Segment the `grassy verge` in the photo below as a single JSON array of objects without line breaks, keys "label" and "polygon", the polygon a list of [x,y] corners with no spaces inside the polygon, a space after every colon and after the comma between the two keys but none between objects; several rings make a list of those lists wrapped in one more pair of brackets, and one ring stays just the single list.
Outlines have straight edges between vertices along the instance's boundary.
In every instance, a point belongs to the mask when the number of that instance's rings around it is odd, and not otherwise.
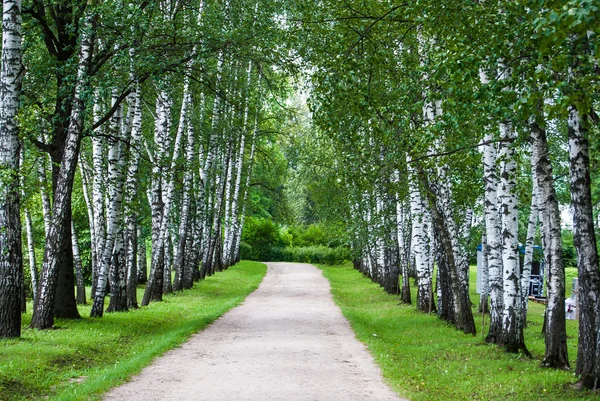
[{"label": "grassy verge", "polygon": [[[108,389],[121,383],[150,363],[153,358],[182,343],[192,334],[202,329],[240,302],[259,285],[266,271],[266,265],[254,262],[242,262],[197,284],[192,289],[179,294],[166,296],[163,302],[153,303],[147,307],[125,313],[106,314],[102,319],[89,319],[90,306],[81,307],[80,312],[84,318],[76,321],[58,319],[55,330],[41,331],[25,329],[21,339],[0,341],[0,400],[20,400],[39,399],[62,400],[89,400],[100,399],[100,395]],[[31,316],[29,312],[24,318],[24,327],[28,326]]]},{"label": "grassy verge", "polygon": [[[385,294],[381,288],[363,276],[349,265],[334,267],[320,266],[331,285],[334,299],[350,322],[358,338],[365,343],[381,368],[384,376],[393,389],[401,395],[414,401],[421,400],[568,400],[599,399],[597,394],[576,391],[570,386],[576,379],[572,373],[541,368],[539,364],[544,352],[544,342],[541,331],[544,305],[530,303],[525,340],[535,359],[529,359],[521,355],[506,354],[498,347],[486,344],[483,340],[481,315],[476,316],[478,336],[466,336],[447,325],[436,317],[416,312],[413,306],[398,305],[397,297]],[[573,367],[576,354],[577,322],[567,320],[569,355]],[[473,291],[470,298],[477,304],[479,299]],[[475,288],[473,269],[471,275],[472,283],[471,288]]]}]

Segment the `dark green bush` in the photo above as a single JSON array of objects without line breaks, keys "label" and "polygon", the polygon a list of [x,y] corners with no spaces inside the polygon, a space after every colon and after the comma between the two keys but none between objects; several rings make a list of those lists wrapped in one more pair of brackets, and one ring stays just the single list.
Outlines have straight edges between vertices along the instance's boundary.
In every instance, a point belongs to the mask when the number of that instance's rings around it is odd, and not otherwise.
[{"label": "dark green bush", "polygon": [[296,262],[299,263],[310,263],[332,265],[341,264],[351,259],[351,254],[349,249],[343,247],[331,248],[324,246],[290,247],[268,247],[254,248],[247,244],[242,243],[240,250],[242,259],[266,261]]}]

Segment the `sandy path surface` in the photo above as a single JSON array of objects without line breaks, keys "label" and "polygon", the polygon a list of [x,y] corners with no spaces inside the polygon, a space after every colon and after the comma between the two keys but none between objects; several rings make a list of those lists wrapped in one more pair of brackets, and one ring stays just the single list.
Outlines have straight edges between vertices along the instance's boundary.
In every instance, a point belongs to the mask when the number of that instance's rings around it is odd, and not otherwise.
[{"label": "sandy path surface", "polygon": [[353,331],[332,299],[328,282],[316,267],[304,264],[268,263],[268,272],[259,288],[247,298],[243,304],[230,311],[203,331],[193,336],[185,344],[157,359],[129,382],[107,393],[105,400],[151,401],[155,400],[260,401],[270,400],[293,401],[347,401],[370,400],[387,401],[400,400],[383,382],[378,368],[363,344],[356,340]]}]

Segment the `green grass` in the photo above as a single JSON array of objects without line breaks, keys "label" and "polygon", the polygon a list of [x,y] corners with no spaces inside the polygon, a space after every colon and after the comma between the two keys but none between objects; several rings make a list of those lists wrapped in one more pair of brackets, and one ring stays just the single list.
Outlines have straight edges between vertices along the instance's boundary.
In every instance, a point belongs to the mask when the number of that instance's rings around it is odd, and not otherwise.
[{"label": "green grass", "polygon": [[[182,343],[192,334],[202,329],[240,302],[259,285],[266,271],[265,264],[244,261],[195,285],[193,289],[165,297],[163,302],[151,303],[148,307],[124,313],[110,313],[99,319],[89,319],[90,306],[80,307],[80,313],[85,318],[78,320],[57,320],[55,330],[40,331],[25,328],[21,340],[0,340],[0,400],[22,400],[39,399],[62,400],[98,400],[104,391],[121,383],[150,363],[153,358]],[[24,315],[24,328],[29,324],[31,317],[30,313]],[[138,295],[140,300],[143,291],[140,287]]]},{"label": "green grass", "polygon": [[[544,341],[541,333],[544,305],[529,303],[529,324],[525,334],[526,343],[535,359],[529,359],[522,355],[506,354],[501,348],[484,343],[481,329],[482,319],[480,314],[475,317],[478,330],[478,336],[464,335],[436,317],[414,311],[414,306],[398,305],[397,297],[389,295],[349,265],[334,267],[320,266],[331,285],[334,299],[350,322],[358,338],[365,343],[379,365],[387,382],[402,396],[415,401],[424,400],[567,400],[598,399],[598,394],[576,391],[570,386],[577,380],[572,372],[552,370],[539,367],[544,351]],[[577,321],[567,321],[569,353],[572,366],[576,355]],[[471,270],[471,298],[477,305],[478,297],[475,293],[475,272]],[[486,315],[486,324],[490,321]]]}]

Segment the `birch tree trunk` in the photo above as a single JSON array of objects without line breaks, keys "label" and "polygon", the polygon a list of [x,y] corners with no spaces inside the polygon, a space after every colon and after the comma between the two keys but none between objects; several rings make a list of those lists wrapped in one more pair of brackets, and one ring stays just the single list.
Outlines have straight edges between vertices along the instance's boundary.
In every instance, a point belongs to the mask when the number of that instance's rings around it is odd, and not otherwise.
[{"label": "birch tree trunk", "polygon": [[137,240],[137,282],[140,284],[145,284],[147,281],[147,252],[146,248],[145,239],[142,235],[141,228],[138,224],[137,228],[137,232],[136,236]]},{"label": "birch tree trunk", "polygon": [[482,255],[481,259],[482,263],[481,272],[481,291],[478,312],[483,313],[481,314],[489,313],[488,303],[489,291],[489,269],[488,262],[489,258],[488,254],[487,237],[487,230],[484,225],[482,232],[482,238],[481,242],[482,246]]},{"label": "birch tree trunk", "polygon": [[54,308],[56,288],[58,283],[59,263],[61,256],[61,245],[65,243],[65,236],[69,233],[65,229],[65,223],[70,222],[70,209],[71,197],[79,150],[84,122],[85,104],[84,100],[86,88],[88,84],[87,77],[93,53],[93,46],[95,30],[95,22],[91,15],[87,15],[81,27],[82,37],[78,63],[77,80],[65,146],[55,188],[51,226],[46,241],[44,260],[40,281],[40,289],[37,302],[35,302],[31,324],[32,328],[43,329],[52,328],[54,321]]},{"label": "birch tree trunk", "polygon": [[569,365],[566,336],[565,309],[565,275],[562,254],[562,246],[560,212],[554,183],[553,172],[549,153],[546,132],[534,121],[531,125],[532,169],[536,169],[534,176],[538,193],[539,214],[541,219],[542,237],[546,266],[547,277],[546,292],[548,302],[546,308],[545,345],[546,349],[542,365],[549,367],[563,369],[568,369]]},{"label": "birch tree trunk", "polygon": [[180,118],[180,127],[186,131],[185,157],[181,207],[178,231],[178,242],[174,254],[174,261],[175,279],[173,285],[173,291],[181,291],[184,287],[184,279],[186,244],[188,239],[191,216],[191,195],[193,180],[193,165],[195,146],[194,130],[192,126],[190,115],[188,109],[192,107],[192,99],[191,92],[189,88],[189,77],[184,78],[184,94]]},{"label": "birch tree trunk", "polygon": [[108,157],[108,177],[107,181],[108,197],[108,202],[106,228],[106,238],[102,250],[98,274],[98,282],[93,296],[94,300],[90,315],[92,317],[102,317],[104,312],[104,305],[107,283],[110,279],[111,301],[108,311],[115,311],[126,310],[126,303],[122,304],[124,296],[124,262],[119,254],[122,247],[122,206],[124,186],[124,171],[128,154],[121,140],[128,141],[128,137],[123,138],[121,131],[122,107],[119,108],[111,122],[112,131],[117,138],[110,138]]},{"label": "birch tree trunk", "polygon": [[534,239],[539,218],[538,201],[538,187],[533,155],[532,156],[531,160],[532,166],[532,196],[528,223],[526,236],[525,251],[521,275],[521,283],[520,283],[523,306],[522,316],[523,326],[527,327],[528,298],[533,260],[534,252]]},{"label": "birch tree trunk", "polygon": [[129,308],[138,308],[137,300],[138,268],[138,243],[139,239],[136,207],[135,202],[138,186],[138,168],[141,155],[138,150],[141,142],[142,126],[142,107],[140,87],[138,85],[135,90],[130,96],[128,114],[132,114],[131,119],[131,138],[132,148],[127,169],[125,188],[124,210],[125,220],[125,236],[127,284],[127,304]]},{"label": "birch tree trunk", "polygon": [[71,229],[73,252],[73,257],[75,265],[76,283],[76,298],[77,304],[84,305],[86,304],[85,282],[82,262],[81,258],[79,245],[77,233],[76,233],[73,221],[71,219]]},{"label": "birch tree trunk", "polygon": [[593,223],[593,215],[589,155],[589,148],[586,115],[582,116],[575,106],[570,106],[569,111],[568,125],[571,199],[573,211],[573,226],[574,244],[577,251],[577,259],[580,301],[579,306],[579,341],[576,370],[582,386],[592,389],[600,388],[600,276],[596,238]]},{"label": "birch tree trunk", "polygon": [[[165,247],[170,245],[167,237],[169,225],[169,218],[173,201],[174,183],[174,172],[176,163],[179,157],[182,138],[185,131],[185,124],[179,124],[175,140],[173,154],[170,165],[164,173],[164,188],[158,193],[153,189],[153,224],[158,232],[153,234],[153,254],[150,274],[142,302],[142,306],[148,305],[151,300],[162,300],[162,294],[165,282],[164,278],[165,268]],[[160,112],[161,117],[157,122],[156,133],[157,137],[164,135],[168,136],[170,129],[170,109],[172,104],[170,98],[164,91],[157,101],[157,108]],[[162,141],[160,154],[164,154],[168,146],[164,146],[166,141]],[[157,208],[157,201],[154,197],[160,197],[161,208]],[[158,102],[164,102],[163,106],[158,106]],[[170,273],[168,279],[170,286]],[[182,114],[188,113],[182,110]],[[157,252],[154,251],[157,246]]]},{"label": "birch tree trunk", "polygon": [[[252,173],[254,162],[257,135],[258,133],[258,125],[259,109],[257,109],[254,120],[254,125],[249,158],[249,163],[246,175],[246,180],[243,189],[243,194],[241,208],[240,219],[237,221],[234,229],[235,233],[232,247],[233,249],[234,255],[233,259],[234,263],[239,262],[240,258],[240,247],[242,232],[244,224],[247,201]],[[257,92],[260,92],[260,79],[257,83]]]},{"label": "birch tree trunk", "polygon": [[[408,219],[407,215],[405,202],[402,201],[397,192],[395,197],[396,211],[396,225],[397,239],[399,251],[399,256],[400,272],[402,276],[402,283],[400,293],[401,303],[409,305],[411,304],[411,298],[410,285],[408,271],[408,266],[410,262],[410,258],[406,251],[411,248],[406,246],[407,237],[409,237],[410,231],[406,229]],[[400,183],[400,174],[398,170],[396,170],[394,176],[395,183]]]},{"label": "birch tree trunk", "polygon": [[151,300],[156,301],[162,301],[162,294],[164,274],[164,244],[160,240],[162,233],[162,222],[164,209],[163,196],[163,191],[166,190],[166,184],[163,176],[166,169],[163,165],[166,161],[167,144],[170,127],[170,109],[172,105],[169,94],[165,91],[161,90],[156,101],[156,117],[154,135],[155,139],[156,153],[153,159],[151,193],[150,199],[152,215],[152,251],[150,271],[141,306],[146,306]]},{"label": "birch tree trunk", "polygon": [[31,280],[32,291],[34,302],[37,297],[38,283],[38,273],[33,234],[33,226],[30,212],[27,208],[24,210],[24,214],[26,225],[26,230],[27,244],[28,254],[29,268]]},{"label": "birch tree trunk", "polygon": [[[499,157],[501,164],[500,184],[502,188],[501,206],[502,228],[503,301],[502,326],[499,342],[508,352],[517,353],[522,351],[529,357],[529,353],[524,343],[522,313],[523,305],[521,296],[520,285],[518,234],[518,210],[516,190],[516,178],[517,168],[514,149],[511,145],[503,143]],[[510,123],[501,123],[501,138],[508,140],[516,138]]]},{"label": "birch tree trunk", "polygon": [[19,186],[19,167],[20,147],[16,117],[19,109],[19,101],[21,89],[21,81],[23,73],[21,39],[21,0],[4,0],[3,5],[2,44],[0,79],[0,168],[3,173],[0,182],[0,338],[20,337],[21,331],[21,307],[23,288],[23,278]]},{"label": "birch tree trunk", "polygon": [[[417,274],[417,283],[418,287],[417,294],[417,309],[423,312],[435,311],[435,306],[433,300],[432,275],[429,258],[430,255],[429,246],[430,248],[427,221],[426,216],[427,210],[423,200],[416,171],[411,167],[409,170],[409,181],[411,185],[410,191],[412,227],[412,242]],[[410,163],[410,159],[406,161]]]},{"label": "birch tree trunk", "polygon": [[[96,293],[98,279],[102,256],[107,235],[105,205],[105,199],[107,176],[107,171],[104,165],[104,160],[106,156],[106,142],[104,136],[95,136],[91,138],[92,142],[92,199],[93,221],[94,233],[95,241],[92,245],[97,258],[96,264],[92,266],[92,294]],[[94,107],[94,120],[100,119],[101,112],[99,95],[96,93]],[[104,127],[100,126],[94,133],[101,134]]]},{"label": "birch tree trunk", "polygon": [[96,245],[96,238],[94,226],[94,220],[93,205],[90,196],[89,187],[90,189],[89,167],[84,158],[80,156],[79,161],[82,183],[82,190],[86,206],[90,231],[91,253],[92,279],[92,283],[95,277],[94,269],[97,264],[98,256],[97,258],[95,243]]},{"label": "birch tree trunk", "polygon": [[484,137],[484,155],[483,159],[484,169],[485,193],[485,220],[487,243],[482,245],[487,247],[487,260],[489,275],[490,307],[490,325],[486,341],[492,343],[498,343],[502,325],[503,295],[503,275],[501,223],[499,207],[498,194],[499,183],[497,169],[497,157],[495,145],[492,141],[493,138],[491,133],[486,133]]}]

